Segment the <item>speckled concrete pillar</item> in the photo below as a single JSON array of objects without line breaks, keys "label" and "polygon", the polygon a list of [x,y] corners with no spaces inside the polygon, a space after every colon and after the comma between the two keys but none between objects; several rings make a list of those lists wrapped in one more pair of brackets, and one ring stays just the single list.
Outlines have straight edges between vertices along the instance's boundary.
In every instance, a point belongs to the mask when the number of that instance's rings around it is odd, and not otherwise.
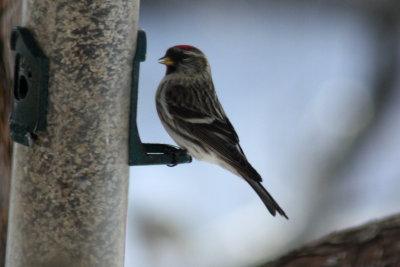
[{"label": "speckled concrete pillar", "polygon": [[125,234],[128,191],[128,130],[131,66],[135,50],[139,5],[139,0],[25,0],[23,6],[22,25],[31,31],[50,62],[47,126],[46,131],[40,134],[33,149],[15,143],[11,191],[9,228],[6,267],[60,267],[123,266],[124,260]]}]

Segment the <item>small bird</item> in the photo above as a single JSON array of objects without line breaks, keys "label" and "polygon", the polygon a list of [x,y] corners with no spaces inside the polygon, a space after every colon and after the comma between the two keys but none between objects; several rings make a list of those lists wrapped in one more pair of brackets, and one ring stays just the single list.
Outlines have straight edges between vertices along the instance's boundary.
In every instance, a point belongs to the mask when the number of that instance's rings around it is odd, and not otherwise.
[{"label": "small bird", "polygon": [[160,83],[156,95],[156,108],[161,121],[166,130],[178,145],[187,151],[190,155],[198,160],[214,163],[243,178],[257,193],[273,216],[277,213],[288,219],[287,215],[273,198],[261,184],[262,178],[248,161],[239,144],[239,138],[231,123],[225,113],[217,97],[213,84],[209,62],[206,57],[198,48],[188,45],[177,45],[168,49],[164,57],[160,58],[158,62],[167,66],[166,74]]}]

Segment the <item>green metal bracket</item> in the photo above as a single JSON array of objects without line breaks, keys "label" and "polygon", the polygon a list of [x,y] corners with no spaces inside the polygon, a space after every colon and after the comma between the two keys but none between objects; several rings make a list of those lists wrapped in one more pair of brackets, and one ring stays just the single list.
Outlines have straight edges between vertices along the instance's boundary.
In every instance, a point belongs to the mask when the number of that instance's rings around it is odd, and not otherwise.
[{"label": "green metal bracket", "polygon": [[178,147],[170,145],[153,143],[142,143],[139,136],[136,119],[137,119],[138,84],[139,80],[139,76],[140,62],[145,61],[146,53],[146,35],[144,30],[139,29],[137,39],[137,45],[136,52],[133,63],[132,78],[131,101],[130,116],[129,139],[129,165],[154,165],[158,164],[161,165],[166,164],[172,166],[174,166],[180,163],[189,163],[193,160],[186,152],[186,151]]},{"label": "green metal bracket", "polygon": [[36,136],[35,132],[45,130],[46,122],[47,94],[49,65],[49,61],[40,49],[28,29],[21,27],[15,27],[12,32],[11,39],[11,49],[16,52],[15,61],[13,95],[12,110],[9,118],[11,137],[13,141],[28,146],[33,147]]}]

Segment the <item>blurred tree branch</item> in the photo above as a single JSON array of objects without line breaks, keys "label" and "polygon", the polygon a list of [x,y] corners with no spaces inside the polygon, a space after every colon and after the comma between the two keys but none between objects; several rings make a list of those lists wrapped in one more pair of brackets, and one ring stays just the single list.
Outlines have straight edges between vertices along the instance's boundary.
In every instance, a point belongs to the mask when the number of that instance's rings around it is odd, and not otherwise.
[{"label": "blurred tree branch", "polygon": [[8,46],[11,28],[20,21],[19,11],[20,9],[20,0],[15,1],[7,0],[0,0],[0,76],[0,266],[4,266],[6,241],[7,235],[8,212],[9,200],[9,194],[11,167],[12,149],[12,144],[9,132],[8,117],[10,110],[10,95],[12,83],[12,72],[10,68],[12,65],[11,54]]},{"label": "blurred tree branch", "polygon": [[[399,9],[391,9],[382,8],[377,10],[366,10],[369,17],[369,28],[374,41],[373,45],[374,49],[372,56],[374,62],[373,67],[370,90],[372,97],[374,112],[369,122],[364,129],[352,136],[343,138],[335,147],[330,154],[321,155],[324,159],[319,175],[319,181],[314,181],[318,186],[318,190],[312,201],[316,204],[314,209],[308,217],[309,221],[295,243],[303,240],[314,233],[316,226],[321,225],[321,221],[328,217],[332,208],[340,208],[341,204],[338,200],[338,195],[334,188],[339,188],[340,183],[343,183],[344,173],[353,165],[366,143],[370,142],[376,128],[382,119],[387,113],[388,102],[394,95],[398,89],[396,82],[398,78],[399,68],[399,61],[397,56],[399,45],[399,39],[397,33],[399,29]],[[394,2],[389,1],[388,3],[395,5]]]},{"label": "blurred tree branch", "polygon": [[295,250],[274,261],[260,266],[261,267],[288,266],[400,266],[400,214],[374,222],[369,223],[359,227],[333,233],[317,241],[311,243],[301,248]]}]

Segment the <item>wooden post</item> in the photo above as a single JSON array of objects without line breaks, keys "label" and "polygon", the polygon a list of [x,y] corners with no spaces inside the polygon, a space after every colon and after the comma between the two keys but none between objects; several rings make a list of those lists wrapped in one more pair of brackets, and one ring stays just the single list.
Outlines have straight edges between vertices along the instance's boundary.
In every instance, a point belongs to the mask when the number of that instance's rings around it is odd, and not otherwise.
[{"label": "wooden post", "polygon": [[6,267],[55,266],[106,266],[123,266],[129,177],[128,154],[128,131],[132,59],[135,51],[139,8],[139,0],[87,1],[52,0],[23,0],[22,26],[28,28],[50,62],[46,130],[39,134],[33,148],[15,143],[12,174],[10,208],[6,260]]}]

